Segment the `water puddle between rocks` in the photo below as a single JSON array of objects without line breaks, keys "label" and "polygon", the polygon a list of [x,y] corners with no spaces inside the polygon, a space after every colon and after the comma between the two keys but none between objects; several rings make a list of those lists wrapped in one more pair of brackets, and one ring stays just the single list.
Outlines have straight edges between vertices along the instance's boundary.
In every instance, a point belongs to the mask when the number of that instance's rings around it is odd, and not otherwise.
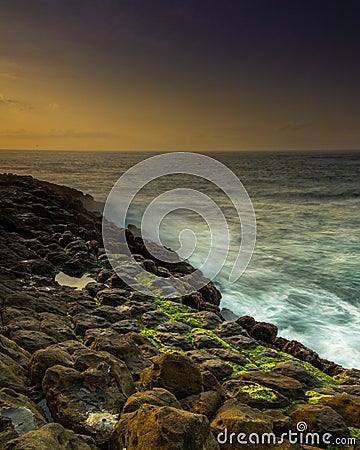
[{"label": "water puddle between rocks", "polygon": [[80,278],[73,277],[69,276],[62,272],[59,272],[55,277],[55,281],[59,283],[61,285],[75,288],[79,290],[83,289],[87,284],[91,282],[95,282],[95,280],[86,274],[85,274]]}]

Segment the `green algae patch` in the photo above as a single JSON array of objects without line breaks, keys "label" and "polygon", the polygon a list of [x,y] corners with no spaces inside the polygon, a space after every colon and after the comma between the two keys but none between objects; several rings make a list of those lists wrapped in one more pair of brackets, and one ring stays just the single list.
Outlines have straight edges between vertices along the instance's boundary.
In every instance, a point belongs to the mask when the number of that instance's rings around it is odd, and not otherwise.
[{"label": "green algae patch", "polygon": [[198,327],[191,330],[191,333],[194,338],[194,333],[206,335],[218,341],[223,348],[231,350],[236,352],[239,353],[235,348],[226,342],[215,333],[214,331]]},{"label": "green algae patch", "polygon": [[172,321],[180,322],[185,324],[193,328],[197,328],[201,326],[201,320],[198,313],[189,312],[189,307],[180,303],[175,305],[174,302],[156,297],[153,302],[158,306],[158,309],[165,313],[169,315]]},{"label": "green algae patch", "polygon": [[255,349],[251,350],[242,350],[242,352],[243,354],[251,359],[255,357],[265,349],[265,347],[258,345]]},{"label": "green algae patch", "polygon": [[348,427],[350,434],[351,437],[356,439],[360,441],[360,428],[350,427]]},{"label": "green algae patch", "polygon": [[277,399],[277,396],[276,396],[271,388],[268,388],[258,384],[253,385],[243,386],[240,390],[245,393],[254,399],[272,401]]},{"label": "green algae patch", "polygon": [[305,394],[307,398],[307,402],[314,405],[319,403],[319,401],[323,398],[328,398],[333,396],[328,394],[323,394],[316,391],[307,391]]},{"label": "green algae patch", "polygon": [[281,356],[277,357],[265,357],[255,361],[254,362],[255,365],[265,372],[268,372],[272,370],[277,364],[281,362],[287,361],[292,358],[290,358],[286,356]]},{"label": "green algae patch", "polygon": [[339,374],[335,375],[333,378],[334,381],[339,384],[343,384],[350,378],[345,369],[344,371]]},{"label": "green algae patch", "polygon": [[160,349],[164,346],[163,345],[159,338],[159,335],[161,335],[161,332],[154,330],[149,328],[143,327],[139,333],[148,339],[159,349]]},{"label": "green algae patch", "polygon": [[248,364],[244,366],[228,361],[223,361],[233,369],[233,372],[229,378],[235,376],[240,375],[244,373],[249,372],[253,366],[252,364]]}]

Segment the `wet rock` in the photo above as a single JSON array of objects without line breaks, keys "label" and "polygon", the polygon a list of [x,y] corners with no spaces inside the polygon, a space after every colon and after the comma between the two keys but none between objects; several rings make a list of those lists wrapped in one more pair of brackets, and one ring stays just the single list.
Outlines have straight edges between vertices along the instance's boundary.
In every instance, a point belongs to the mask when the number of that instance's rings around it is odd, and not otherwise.
[{"label": "wet rock", "polygon": [[299,362],[288,360],[290,361],[285,361],[278,364],[272,369],[273,372],[281,374],[295,379],[304,384],[308,387],[313,387],[319,385],[320,381],[310,372],[303,366]]},{"label": "wet rock", "polygon": [[224,391],[227,398],[233,398],[254,408],[281,408],[290,405],[290,400],[275,390],[256,383],[238,380],[229,380],[222,385]]},{"label": "wet rock", "polygon": [[30,431],[22,436],[7,442],[3,450],[47,449],[56,450],[72,449],[73,450],[95,450],[98,448],[92,438],[87,436],[77,435],[73,431],[67,430],[64,427],[57,423],[51,423],[46,425],[35,431]]},{"label": "wet rock", "polygon": [[318,354],[297,341],[293,340],[291,341],[287,341],[283,348],[281,348],[282,351],[291,355],[299,359],[310,363],[321,370],[323,368],[323,364],[320,359]]},{"label": "wet rock", "polygon": [[2,355],[6,355],[12,359],[15,363],[19,365],[23,368],[27,368],[31,357],[31,354],[18,345],[13,341],[0,334],[0,352]]},{"label": "wet rock", "polygon": [[0,422],[1,426],[0,443],[1,449],[5,443],[11,439],[14,439],[21,436],[29,431],[37,429],[46,424],[46,421],[36,404],[25,396],[10,389],[4,388],[0,390]]},{"label": "wet rock", "polygon": [[113,307],[122,305],[127,302],[128,298],[128,293],[126,290],[122,289],[112,288],[108,288],[97,292],[97,298],[101,305],[104,305],[113,306]]},{"label": "wet rock", "polygon": [[292,378],[281,375],[277,373],[257,371],[252,371],[239,375],[238,379],[246,381],[250,381],[277,391],[292,401],[292,400],[305,399],[305,395],[304,391],[300,382]]},{"label": "wet rock", "polygon": [[[101,305],[92,311],[92,315],[100,317],[111,323],[114,323],[119,321],[128,319],[128,316],[123,312],[117,308],[115,308],[111,306],[105,305]],[[105,328],[104,324],[100,327]]]},{"label": "wet rock", "polygon": [[40,331],[30,330],[18,330],[10,332],[10,336],[17,344],[30,353],[33,353],[39,349],[48,347],[48,346],[57,342],[57,340]]},{"label": "wet rock", "polygon": [[153,359],[153,365],[142,372],[140,382],[143,389],[152,389],[156,387],[164,388],[174,394],[177,399],[181,399],[190,395],[199,394],[202,390],[202,378],[199,368],[193,363],[186,356],[174,354],[165,354]]},{"label": "wet rock", "polygon": [[182,409],[182,406],[173,394],[165,389],[159,388],[153,388],[153,389],[135,393],[129,397],[123,408],[122,413],[130,413],[135,411],[139,409],[141,405],[146,404],[158,406],[169,406],[175,408]]},{"label": "wet rock", "polygon": [[151,448],[166,450],[197,449],[208,450],[218,450],[219,447],[210,431],[208,419],[203,415],[193,414],[189,412],[165,406],[161,407],[143,404],[137,411],[123,415],[114,430],[113,440],[116,448],[125,448],[128,450],[147,450]]},{"label": "wet rock", "polygon": [[349,437],[350,434],[343,418],[329,406],[321,405],[299,404],[290,409],[287,414],[295,423],[304,422],[307,424],[307,432],[315,432],[321,435],[325,433],[331,433],[332,439],[337,438]]},{"label": "wet rock", "polygon": [[335,411],[342,416],[345,422],[348,427],[353,427],[360,428],[360,397],[358,396],[347,394],[342,394],[329,397],[324,397],[320,399],[320,403],[330,407]]},{"label": "wet rock", "polygon": [[157,270],[158,270],[156,265],[153,260],[149,259],[144,259],[141,264],[143,266],[145,270],[154,274],[156,274]]}]

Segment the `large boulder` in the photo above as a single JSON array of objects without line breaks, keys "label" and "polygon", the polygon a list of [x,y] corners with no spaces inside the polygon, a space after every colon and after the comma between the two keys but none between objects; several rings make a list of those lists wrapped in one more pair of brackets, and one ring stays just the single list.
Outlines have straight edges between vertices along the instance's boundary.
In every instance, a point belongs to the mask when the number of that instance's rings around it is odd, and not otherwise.
[{"label": "large boulder", "polygon": [[170,407],[165,406],[161,407],[144,404],[136,411],[132,413],[124,414],[114,428],[113,439],[115,449],[140,450],[156,449],[167,450],[218,450],[219,448],[210,430],[208,419],[203,415],[196,414]]},{"label": "large boulder", "polygon": [[153,365],[142,372],[140,380],[141,386],[145,389],[152,389],[155,387],[160,387],[168,390],[178,399],[184,398],[190,395],[196,395],[202,391],[202,380],[201,373],[198,367],[190,361],[188,357],[177,354],[166,354],[153,358]]},{"label": "large boulder", "polygon": [[175,408],[181,409],[182,408],[180,403],[173,394],[165,389],[161,388],[153,388],[153,389],[135,393],[129,397],[123,408],[122,413],[130,413],[135,411],[140,408],[141,404],[148,404],[156,406],[169,406]]},{"label": "large boulder", "polygon": [[323,397],[320,402],[330,407],[343,417],[347,426],[353,427],[360,428],[360,397],[353,395],[345,394],[336,395],[327,397]]},{"label": "large boulder", "polygon": [[88,349],[74,352],[74,368],[56,365],[47,369],[42,385],[50,409],[55,420],[76,432],[82,434],[89,434],[95,438],[98,443],[106,442],[109,438],[123,406],[130,395],[134,393],[135,389],[132,377],[125,363],[116,359],[113,355],[106,352],[95,352]]},{"label": "large boulder", "polygon": [[97,450],[98,448],[91,437],[76,434],[72,431],[66,429],[58,423],[49,423],[35,431],[30,431],[22,436],[12,440],[8,441],[2,450],[34,450],[41,449],[62,450],[66,449],[77,450]]},{"label": "large boulder", "polygon": [[297,380],[301,383],[308,387],[313,387],[319,385],[320,382],[318,378],[317,378],[301,364],[296,361],[291,360],[287,361],[281,362],[275,366],[272,370],[273,372],[281,374],[285,376],[293,378]]}]

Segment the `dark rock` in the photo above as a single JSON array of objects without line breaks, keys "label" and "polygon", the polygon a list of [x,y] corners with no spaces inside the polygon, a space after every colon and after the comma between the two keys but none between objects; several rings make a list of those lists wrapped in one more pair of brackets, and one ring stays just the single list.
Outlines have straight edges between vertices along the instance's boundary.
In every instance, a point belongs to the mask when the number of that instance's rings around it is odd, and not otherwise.
[{"label": "dark rock", "polygon": [[220,312],[221,312],[221,315],[225,320],[230,321],[236,321],[238,317],[238,316],[233,313],[230,309],[226,308],[222,308]]},{"label": "dark rock", "polygon": [[138,377],[145,367],[150,365],[149,361],[143,356],[138,348],[127,336],[117,333],[112,329],[100,331],[90,346],[91,349],[99,351],[106,351],[110,353],[120,360],[124,361],[134,377]]},{"label": "dark rock", "polygon": [[236,321],[239,325],[248,331],[249,331],[254,327],[256,322],[254,318],[250,316],[244,315],[246,316],[240,316]]},{"label": "dark rock", "polygon": [[224,321],[215,330],[218,335],[223,338],[225,337],[229,337],[239,335],[250,337],[246,330],[234,321]]},{"label": "dark rock", "polygon": [[230,344],[237,349],[240,350],[244,349],[245,350],[252,350],[256,348],[259,345],[256,340],[253,339],[242,335],[238,335],[230,337],[224,338],[225,341]]},{"label": "dark rock", "polygon": [[284,433],[288,433],[289,430],[296,431],[296,427],[294,421],[288,416],[279,410],[274,409],[272,410],[268,410],[264,411],[264,414],[269,417],[270,417],[273,423],[273,431],[276,436],[280,436]]},{"label": "dark rock", "polygon": [[166,406],[161,407],[144,404],[136,411],[132,413],[124,414],[116,426],[114,430],[113,440],[116,448],[125,448],[128,450],[147,450],[151,448],[165,450],[188,449],[217,450],[220,448],[210,430],[208,419],[204,415],[194,414],[189,412]]},{"label": "dark rock", "polygon": [[214,348],[212,349],[208,349],[208,352],[213,355],[218,357],[225,361],[234,363],[238,365],[244,366],[250,362],[247,358],[240,353],[236,352],[235,351],[223,348]]},{"label": "dark rock", "polygon": [[89,315],[85,313],[79,313],[72,317],[72,321],[75,326],[74,330],[76,334],[84,335],[87,330],[92,329],[103,328],[107,328],[111,326],[110,322],[102,317],[95,315]]},{"label": "dark rock", "polygon": [[207,329],[213,329],[217,328],[222,321],[222,319],[216,314],[212,312],[206,311],[200,311],[199,313],[199,317],[201,321],[201,327]]},{"label": "dark rock", "polygon": [[141,320],[143,324],[149,327],[153,327],[153,326],[165,321],[169,320],[170,318],[167,314],[163,312],[158,310],[159,311],[152,311],[146,312],[141,316]]},{"label": "dark rock", "polygon": [[290,361],[285,361],[278,364],[272,369],[273,372],[281,374],[295,379],[304,384],[308,387],[313,387],[319,385],[320,381],[310,372],[303,366],[299,362],[288,360]]},{"label": "dark rock", "polygon": [[168,333],[175,333],[184,334],[188,332],[190,328],[189,326],[183,323],[171,321],[169,321],[157,325],[155,328],[158,331]]},{"label": "dark rock", "polygon": [[216,338],[206,334],[204,334],[201,332],[197,332],[195,333],[194,334],[194,343],[197,348],[207,348],[205,349],[214,348],[220,348],[222,347],[222,343],[217,339]]},{"label": "dark rock", "polygon": [[132,332],[136,332],[136,333],[140,332],[140,327],[137,320],[135,319],[127,319],[125,320],[121,320],[116,322],[112,324],[112,329],[116,332],[122,334],[124,334]]},{"label": "dark rock", "polygon": [[159,339],[164,345],[174,349],[179,349],[184,351],[191,350],[193,349],[191,341],[180,334],[176,333],[163,333],[159,335]]},{"label": "dark rock", "polygon": [[153,389],[135,393],[129,397],[123,408],[122,413],[130,413],[135,411],[139,409],[141,405],[146,404],[158,406],[169,406],[175,408],[182,409],[182,406],[173,394],[165,389],[159,388],[153,388]]},{"label": "dark rock", "polygon": [[197,394],[202,391],[202,378],[199,368],[186,357],[181,355],[173,354],[165,354],[153,359],[153,365],[142,372],[140,382],[144,389],[151,389],[158,387],[166,389],[172,393],[178,399],[186,398],[184,397]]},{"label": "dark rock", "polygon": [[273,343],[275,340],[278,330],[277,326],[274,325],[266,322],[258,322],[253,326],[249,332],[251,336],[257,340],[258,340],[269,343]]},{"label": "dark rock", "polygon": [[25,396],[10,389],[4,388],[0,390],[0,422],[1,426],[0,443],[1,449],[7,441],[21,436],[29,431],[37,429],[45,425],[46,421],[36,404],[26,397]]}]

